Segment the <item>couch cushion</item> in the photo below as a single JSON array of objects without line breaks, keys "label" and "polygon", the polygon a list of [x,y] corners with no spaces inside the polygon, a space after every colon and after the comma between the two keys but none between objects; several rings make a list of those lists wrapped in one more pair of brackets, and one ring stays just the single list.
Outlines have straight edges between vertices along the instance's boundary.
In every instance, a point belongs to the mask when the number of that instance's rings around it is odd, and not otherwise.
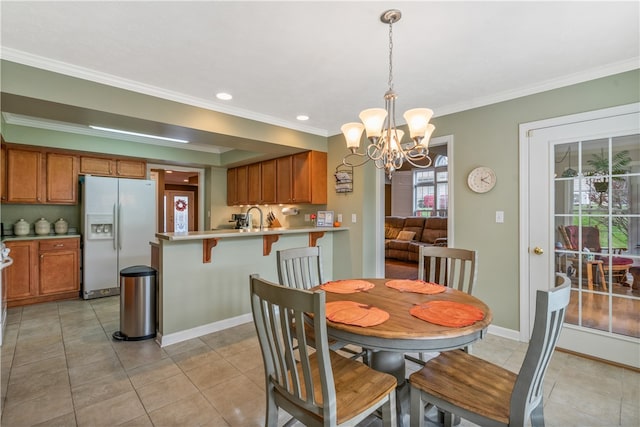
[{"label": "couch cushion", "polygon": [[401,217],[387,216],[385,219],[385,239],[395,239],[404,226],[405,218]]},{"label": "couch cushion", "polygon": [[388,245],[385,247],[388,249],[395,250],[408,251],[409,247],[410,241],[405,241],[395,239],[397,240],[392,240],[388,241]]},{"label": "couch cushion", "polygon": [[425,243],[433,244],[437,238],[447,237],[447,217],[430,217],[426,219],[424,228],[418,240]]},{"label": "couch cushion", "polygon": [[408,231],[415,232],[417,237],[421,236],[423,232],[423,226],[424,228],[426,218],[422,217],[407,217],[404,222],[403,231]]},{"label": "couch cushion", "polygon": [[396,239],[399,240],[409,241],[414,240],[414,238],[416,234],[415,232],[403,230],[398,235]]}]

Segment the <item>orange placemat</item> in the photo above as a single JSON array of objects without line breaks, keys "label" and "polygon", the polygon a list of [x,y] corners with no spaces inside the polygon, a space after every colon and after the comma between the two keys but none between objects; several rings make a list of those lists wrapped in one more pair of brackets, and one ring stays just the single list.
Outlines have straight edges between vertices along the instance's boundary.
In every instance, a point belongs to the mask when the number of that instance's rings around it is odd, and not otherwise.
[{"label": "orange placemat", "polygon": [[347,294],[359,292],[368,290],[376,286],[372,283],[367,281],[361,280],[356,280],[350,279],[348,280],[343,280],[331,281],[321,285],[320,288],[328,292],[343,294]]},{"label": "orange placemat", "polygon": [[389,313],[376,307],[351,301],[335,301],[326,303],[326,318],[333,322],[341,323],[363,327],[374,326],[382,323],[389,319]]},{"label": "orange placemat", "polygon": [[446,288],[447,287],[434,283],[417,280],[395,279],[397,280],[390,280],[385,283],[386,286],[397,290],[403,292],[409,292],[425,294],[435,294],[445,292]]},{"label": "orange placemat", "polygon": [[451,327],[462,327],[471,325],[477,321],[484,319],[485,315],[483,311],[471,305],[449,301],[430,301],[410,308],[410,314],[425,321],[439,325]]}]

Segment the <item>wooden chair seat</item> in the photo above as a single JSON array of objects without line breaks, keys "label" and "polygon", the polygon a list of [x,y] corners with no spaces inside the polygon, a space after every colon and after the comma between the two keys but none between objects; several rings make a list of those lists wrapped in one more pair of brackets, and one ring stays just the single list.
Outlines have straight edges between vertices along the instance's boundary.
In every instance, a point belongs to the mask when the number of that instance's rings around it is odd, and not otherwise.
[{"label": "wooden chair seat", "polygon": [[421,370],[412,374],[409,379],[411,389],[411,427],[418,427],[423,424],[425,404],[432,404],[445,413],[445,425],[448,426],[452,420],[451,413],[483,426],[504,426],[523,427],[529,418],[533,427],[544,426],[543,401],[543,383],[545,374],[562,328],[571,291],[569,278],[564,275],[556,275],[557,281],[561,281],[562,285],[549,291],[537,291],[535,320],[531,338],[522,366],[517,374],[460,350],[444,352],[428,361]]},{"label": "wooden chair seat", "polygon": [[[324,291],[315,292],[278,285],[261,279],[253,274],[250,280],[251,307],[264,364],[266,401],[265,427],[276,427],[278,423],[278,414],[280,407],[306,426],[355,426],[377,411],[381,412],[384,427],[396,426],[396,380],[394,376],[374,370],[366,365],[342,356],[329,349],[326,320],[326,297]],[[309,346],[306,334],[309,328],[299,327],[292,331],[291,324],[302,325],[310,317],[313,323],[312,329],[316,338],[315,349]]]},{"label": "wooden chair seat", "polygon": [[440,353],[442,354],[428,362],[429,370],[421,370],[411,376],[410,380],[412,385],[440,399],[447,400],[462,409],[458,414],[464,417],[463,411],[469,411],[506,425],[509,423],[510,397],[517,377],[515,373],[473,356],[461,350]]},{"label": "wooden chair seat", "polygon": [[[341,356],[334,351],[330,351],[331,366],[333,371],[336,401],[336,413],[337,423],[341,424],[364,412],[373,405],[377,404],[387,397],[396,386],[396,380],[390,375],[373,370],[361,363]],[[312,375],[317,403],[322,406],[322,393],[319,369],[312,369]],[[308,357],[313,366],[317,366],[316,353]],[[308,412],[308,416],[312,416],[312,412]],[[302,395],[306,396],[303,390]]]}]

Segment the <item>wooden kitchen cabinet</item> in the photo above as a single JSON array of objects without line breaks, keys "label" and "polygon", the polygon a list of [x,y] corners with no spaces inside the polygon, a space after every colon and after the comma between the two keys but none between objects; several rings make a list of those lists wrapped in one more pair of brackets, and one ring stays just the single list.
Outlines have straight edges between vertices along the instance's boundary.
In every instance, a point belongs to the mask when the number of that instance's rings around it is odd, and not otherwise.
[{"label": "wooden kitchen cabinet", "polygon": [[78,298],[80,290],[79,269],[80,244],[78,236],[69,238],[6,241],[6,246],[11,249],[10,253],[15,263],[6,269],[7,291],[7,306],[11,307],[65,299]]},{"label": "wooden kitchen cabinet", "polygon": [[297,154],[235,168],[227,169],[227,205],[293,203],[327,204],[327,153],[312,151]]},{"label": "wooden kitchen cabinet", "polygon": [[261,163],[255,163],[247,166],[247,204],[255,205],[256,204],[262,204],[261,185]]},{"label": "wooden kitchen cabinet", "polygon": [[291,167],[292,160],[291,156],[288,156],[276,159],[276,171],[277,175],[276,190],[276,195],[277,203],[282,203],[284,204],[293,202],[292,197],[292,185],[291,181],[292,177]]},{"label": "wooden kitchen cabinet", "polygon": [[4,203],[6,200],[6,177],[6,149],[3,142],[0,148],[0,200]]},{"label": "wooden kitchen cabinet", "polygon": [[261,162],[261,204],[275,204],[277,200],[276,194],[277,182],[277,176],[276,172],[277,170],[276,159]]},{"label": "wooden kitchen cabinet", "polygon": [[56,294],[63,295],[67,295],[66,298],[73,297],[78,297],[80,289],[79,282],[79,239],[73,238],[66,238],[64,239],[48,239],[39,241],[39,296],[47,296]]},{"label": "wooden kitchen cabinet", "polygon": [[314,151],[308,151],[293,155],[291,164],[292,182],[292,203],[327,204],[327,154],[322,152]]},{"label": "wooden kitchen cabinet", "polygon": [[78,198],[78,186],[77,182],[78,172],[78,157],[74,155],[50,152],[46,154],[46,203],[59,204],[77,204]]},{"label": "wooden kitchen cabinet", "polygon": [[116,159],[116,177],[137,178],[142,179],[146,178],[146,162],[142,160],[124,159]]},{"label": "wooden kitchen cabinet", "polygon": [[88,156],[82,155],[80,159],[79,173],[100,176],[107,176],[127,178],[135,178],[144,179],[146,176],[146,163],[144,160],[130,159],[117,159],[102,157]]},{"label": "wooden kitchen cabinet", "polygon": [[231,206],[234,205],[241,205],[248,204],[248,166],[240,166],[242,167],[230,168],[227,171],[227,204]]},{"label": "wooden kitchen cabinet", "polygon": [[6,152],[7,184],[7,193],[6,201],[9,203],[43,203],[44,173],[44,160],[42,152],[34,150],[7,147]]},{"label": "wooden kitchen cabinet", "polygon": [[9,241],[5,242],[7,248],[11,250],[10,255],[13,260],[13,264],[5,269],[6,273],[5,280],[6,278],[7,304],[9,307],[21,305],[15,301],[25,300],[31,298],[36,297],[38,293],[38,242],[34,240],[26,240],[22,241]]}]

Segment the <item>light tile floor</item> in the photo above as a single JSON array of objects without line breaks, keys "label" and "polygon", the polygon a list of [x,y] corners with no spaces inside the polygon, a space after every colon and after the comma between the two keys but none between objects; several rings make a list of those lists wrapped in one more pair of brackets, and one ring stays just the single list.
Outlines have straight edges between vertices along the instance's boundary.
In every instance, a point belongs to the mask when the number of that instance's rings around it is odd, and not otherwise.
[{"label": "light tile floor", "polygon": [[[252,323],[163,348],[151,340],[136,342],[112,341],[111,334],[119,328],[119,301],[118,296],[89,301],[71,301],[48,303],[9,310],[4,344],[1,348],[2,426],[11,427],[34,426],[256,426],[263,425],[264,409],[264,389],[262,363]],[[547,426],[572,427],[640,426],[640,373],[556,352],[545,381],[545,416]],[[473,353],[516,372],[524,356],[527,345],[490,335],[473,346]],[[280,426],[288,419],[287,413],[280,413]],[[379,419],[369,419],[367,425],[379,425]],[[462,420],[461,426],[474,425]]]}]

